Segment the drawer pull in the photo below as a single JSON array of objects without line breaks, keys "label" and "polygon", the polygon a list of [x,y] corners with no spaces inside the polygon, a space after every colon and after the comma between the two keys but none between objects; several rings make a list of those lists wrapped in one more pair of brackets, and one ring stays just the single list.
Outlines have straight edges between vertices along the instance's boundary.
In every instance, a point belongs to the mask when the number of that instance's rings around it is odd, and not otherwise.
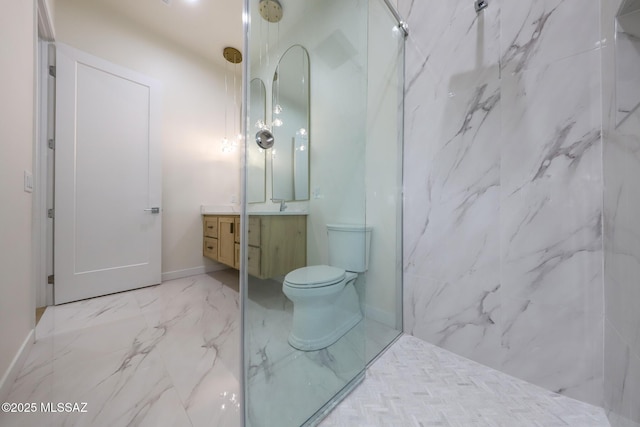
[{"label": "drawer pull", "polygon": [[207,249],[211,250],[215,249],[211,246],[207,246]]},{"label": "drawer pull", "polygon": [[213,226],[209,226],[206,228],[213,229]]}]

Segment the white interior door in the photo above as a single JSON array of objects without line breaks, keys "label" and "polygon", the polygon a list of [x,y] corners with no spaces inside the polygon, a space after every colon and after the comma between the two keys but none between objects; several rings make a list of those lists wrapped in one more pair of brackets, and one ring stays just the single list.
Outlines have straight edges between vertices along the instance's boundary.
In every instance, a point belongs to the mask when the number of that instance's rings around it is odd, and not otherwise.
[{"label": "white interior door", "polygon": [[161,207],[161,150],[159,138],[159,113],[160,102],[157,83],[151,79],[59,43],[56,54],[56,132],[55,173],[54,300],[56,304],[94,297],[160,283],[161,279],[161,208],[157,214],[149,209]]}]

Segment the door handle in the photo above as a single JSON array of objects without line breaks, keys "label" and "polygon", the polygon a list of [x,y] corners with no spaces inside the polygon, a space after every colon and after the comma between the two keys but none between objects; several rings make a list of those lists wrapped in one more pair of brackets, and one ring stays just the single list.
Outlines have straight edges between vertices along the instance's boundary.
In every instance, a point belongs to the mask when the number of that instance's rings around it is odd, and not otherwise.
[{"label": "door handle", "polygon": [[151,207],[153,208],[147,208],[143,211],[150,212],[153,214],[159,214],[160,212],[160,208],[158,207]]}]

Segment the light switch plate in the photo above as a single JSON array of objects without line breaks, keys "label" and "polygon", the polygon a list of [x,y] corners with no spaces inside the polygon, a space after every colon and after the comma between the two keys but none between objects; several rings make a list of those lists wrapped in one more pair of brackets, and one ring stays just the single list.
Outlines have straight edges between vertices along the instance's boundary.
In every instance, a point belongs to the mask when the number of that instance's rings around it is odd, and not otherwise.
[{"label": "light switch plate", "polygon": [[24,191],[28,193],[32,193],[34,188],[33,183],[33,176],[31,172],[25,170],[24,173]]}]

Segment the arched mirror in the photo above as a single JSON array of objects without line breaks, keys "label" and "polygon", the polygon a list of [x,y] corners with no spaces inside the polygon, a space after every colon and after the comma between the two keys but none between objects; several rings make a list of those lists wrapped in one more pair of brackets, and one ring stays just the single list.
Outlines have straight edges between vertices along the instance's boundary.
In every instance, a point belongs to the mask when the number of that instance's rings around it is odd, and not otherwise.
[{"label": "arched mirror", "polygon": [[[266,201],[266,155],[264,150],[255,144],[247,144],[247,199],[248,203],[261,203]],[[250,85],[249,122],[254,131],[249,133],[254,133],[265,127],[266,115],[266,90],[263,81],[257,78],[251,80]]]},{"label": "arched mirror", "polygon": [[274,74],[272,90],[272,127],[275,140],[275,144],[272,150],[272,190],[273,198],[288,201],[309,200],[309,107],[310,103],[309,92],[309,56],[305,48],[299,45],[294,45],[287,50],[282,57]]}]

